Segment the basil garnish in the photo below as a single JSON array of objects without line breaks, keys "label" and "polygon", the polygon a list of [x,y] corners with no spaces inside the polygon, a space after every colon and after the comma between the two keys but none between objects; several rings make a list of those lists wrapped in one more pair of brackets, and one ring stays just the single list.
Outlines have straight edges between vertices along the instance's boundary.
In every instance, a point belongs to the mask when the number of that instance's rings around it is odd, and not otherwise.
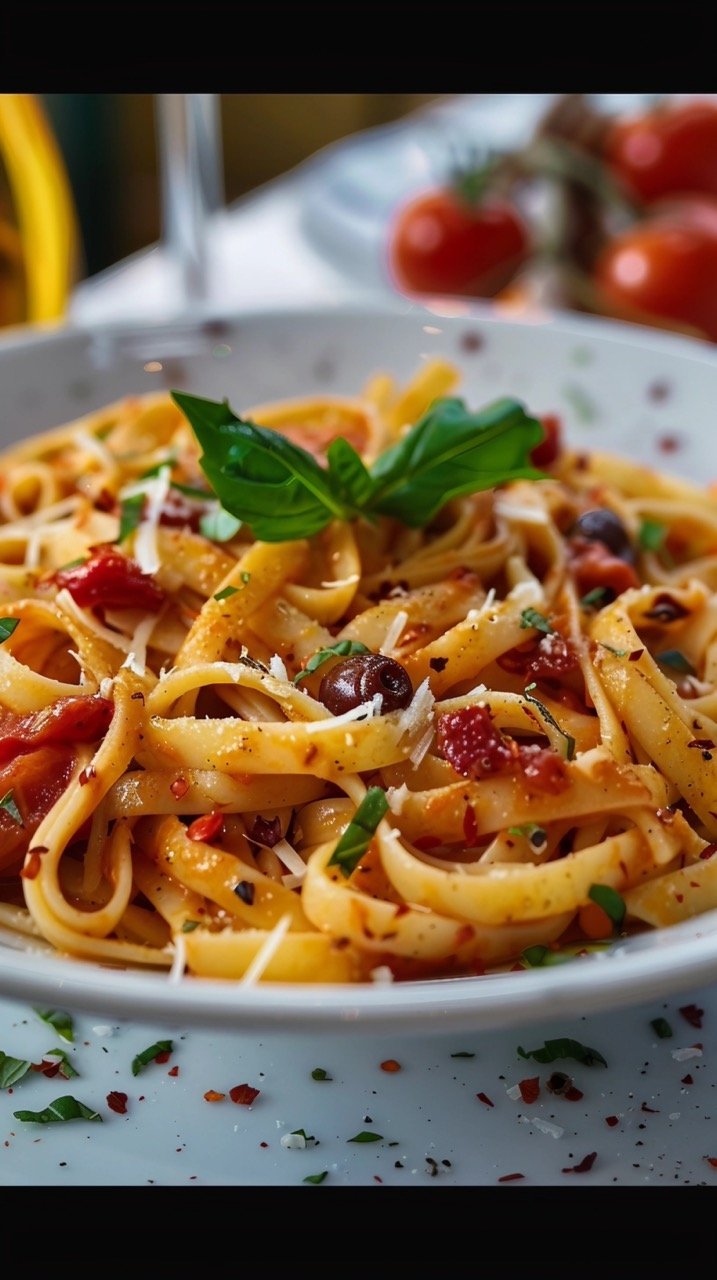
[{"label": "basil garnish", "polygon": [[389,807],[385,791],[379,787],[372,787],[367,792],[350,823],[339,840],[327,865],[339,865],[344,876],[348,878],[353,872],[368,848],[379,824]]},{"label": "basil garnish", "polygon": [[596,1064],[607,1066],[607,1062],[599,1052],[582,1044],[576,1040],[569,1038],[562,1038],[553,1040],[547,1040],[542,1047],[531,1051],[525,1051],[520,1045],[517,1051],[520,1057],[527,1060],[531,1058],[540,1063],[548,1063],[561,1059],[574,1059],[589,1067]]},{"label": "basil garnish", "polygon": [[90,1121],[102,1121],[101,1114],[71,1096],[64,1096],[55,1100],[44,1110],[37,1112],[26,1110],[12,1112],[15,1118],[22,1121],[39,1123],[64,1122],[77,1119],[84,1119]]},{"label": "basil garnish", "polygon": [[323,664],[334,656],[344,657],[356,654],[364,654],[372,652],[369,648],[360,642],[345,640],[331,646],[317,651],[309,660],[303,670],[298,673],[293,679],[294,684],[298,684],[304,679],[315,672]]}]

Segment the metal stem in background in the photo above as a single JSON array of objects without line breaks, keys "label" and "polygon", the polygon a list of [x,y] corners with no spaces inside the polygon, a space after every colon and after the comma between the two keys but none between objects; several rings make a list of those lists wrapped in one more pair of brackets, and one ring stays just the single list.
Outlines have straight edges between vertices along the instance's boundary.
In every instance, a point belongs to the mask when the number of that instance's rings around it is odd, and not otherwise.
[{"label": "metal stem in background", "polygon": [[206,217],[224,204],[221,134],[218,97],[214,94],[158,94],[156,98],[156,115],[162,198],[162,230],[164,241],[179,270],[183,307],[187,309],[205,300],[208,292],[206,238]]}]

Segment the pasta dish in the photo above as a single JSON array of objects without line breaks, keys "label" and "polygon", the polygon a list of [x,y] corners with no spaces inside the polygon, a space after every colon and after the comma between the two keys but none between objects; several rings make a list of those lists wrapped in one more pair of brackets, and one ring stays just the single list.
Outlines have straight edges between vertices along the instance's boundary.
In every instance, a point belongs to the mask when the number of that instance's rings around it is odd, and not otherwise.
[{"label": "pasta dish", "polygon": [[455,977],[556,963],[611,944],[626,933],[668,926],[717,906],[717,500],[706,491],[617,457],[567,447],[556,418],[535,419],[517,400],[500,400],[475,413],[456,394],[459,371],[432,360],[405,387],[379,372],[356,395],[313,397],[237,409],[180,392],[130,397],[5,451],[0,470],[0,924],[18,943],[118,967],[165,967],[169,974],[251,981],[338,983]]}]

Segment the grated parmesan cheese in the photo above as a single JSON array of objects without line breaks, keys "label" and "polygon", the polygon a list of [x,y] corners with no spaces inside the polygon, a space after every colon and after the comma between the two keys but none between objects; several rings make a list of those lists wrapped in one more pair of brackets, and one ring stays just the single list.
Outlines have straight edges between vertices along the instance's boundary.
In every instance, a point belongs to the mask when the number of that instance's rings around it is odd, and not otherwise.
[{"label": "grated parmesan cheese", "polygon": [[293,846],[285,839],[282,839],[273,846],[273,851],[290,871],[301,880],[305,876],[307,868],[306,864],[301,856]]},{"label": "grated parmesan cheese", "polygon": [[384,639],[379,648],[379,653],[385,656],[390,654],[397,647],[397,642],[405,627],[409,619],[408,613],[401,609],[394,617],[386,632]]},{"label": "grated parmesan cheese", "polygon": [[320,582],[320,587],[325,589],[340,588],[356,585],[360,580],[360,575],[356,572],[343,579],[328,580]]},{"label": "grated parmesan cheese", "polygon": [[280,1141],[280,1145],[286,1149],[305,1149],[307,1145],[306,1139],[302,1134],[296,1133],[288,1133],[281,1136]]},{"label": "grated parmesan cheese", "polygon": [[397,723],[399,738],[419,728],[423,728],[424,724],[431,724],[434,716],[433,707],[436,700],[430,688],[428,677],[427,677],[417,689],[411,702],[400,714]]},{"label": "grated parmesan cheese", "polygon": [[359,720],[372,719],[377,714],[375,708],[375,698],[352,709],[339,716],[331,717],[330,719],[324,718],[304,724],[305,732],[324,731],[329,727],[333,728]]},{"label": "grated parmesan cheese", "polygon": [[91,610],[84,609],[77,605],[67,588],[62,588],[57,594],[55,603],[78,622],[85,629],[91,631],[100,638],[125,653],[129,653],[131,646],[130,640],[104,626]]},{"label": "grated parmesan cheese", "polygon": [[517,1101],[521,1098],[521,1093],[519,1085],[514,1085],[507,1089],[506,1090],[507,1096],[512,1099],[510,1100]]},{"label": "grated parmesan cheese", "polygon": [[370,975],[371,981],[379,985],[387,985],[393,983],[394,979],[394,975],[388,966],[384,965],[375,968],[370,971]]},{"label": "grated parmesan cheese", "polygon": [[699,1057],[703,1056],[703,1051],[695,1046],[690,1046],[677,1049],[671,1051],[671,1055],[675,1061],[681,1062],[694,1057]]},{"label": "grated parmesan cheese", "polygon": [[503,498],[495,500],[494,511],[497,516],[520,523],[539,525],[546,525],[550,522],[547,512],[542,508],[535,506],[509,501]]},{"label": "grated parmesan cheese", "polygon": [[245,987],[253,985],[262,975],[280,946],[291,925],[291,916],[287,914],[281,917],[253,958],[240,981],[240,985]]},{"label": "grated parmesan cheese", "polygon": [[565,1131],[563,1127],[554,1124],[539,1117],[533,1117],[530,1123],[541,1132],[556,1139],[561,1138]]},{"label": "grated parmesan cheese", "polygon": [[269,661],[269,673],[276,679],[288,682],[288,673],[284,662],[279,654],[274,654]]},{"label": "grated parmesan cheese", "polygon": [[[162,511],[170,489],[170,467],[162,467],[156,477],[145,481],[141,486],[132,486],[133,492],[144,493],[146,498],[143,516],[136,530],[134,542],[134,558],[144,574],[155,574],[160,567],[161,560],[157,543],[157,531]],[[128,491],[123,491],[122,496],[131,496]]]},{"label": "grated parmesan cheese", "polygon": [[404,783],[399,787],[389,788],[386,793],[386,797],[390,808],[394,814],[399,815],[402,811],[405,802],[411,794],[406,784]]},{"label": "grated parmesan cheese", "polygon": [[174,955],[171,967],[168,972],[167,981],[173,984],[178,984],[182,980],[186,966],[186,942],[184,937],[181,933],[175,935],[173,940],[174,950]]},{"label": "grated parmesan cheese", "polygon": [[418,768],[431,746],[434,735],[434,730],[431,726],[419,741],[411,753],[410,757],[414,769]]},{"label": "grated parmesan cheese", "polygon": [[146,650],[157,621],[156,617],[150,616],[142,620],[138,625],[131,640],[132,647],[125,661],[122,666],[127,668],[140,677],[144,676],[146,671]]}]

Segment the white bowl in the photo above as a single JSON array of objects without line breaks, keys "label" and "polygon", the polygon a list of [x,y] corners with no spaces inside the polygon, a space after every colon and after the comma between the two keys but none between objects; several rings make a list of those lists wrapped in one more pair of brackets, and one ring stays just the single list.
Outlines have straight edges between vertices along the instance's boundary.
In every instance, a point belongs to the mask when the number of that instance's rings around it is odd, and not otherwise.
[{"label": "white bowl", "polygon": [[[259,401],[325,390],[352,393],[378,368],[407,378],[424,359],[440,355],[459,363],[464,375],[461,393],[475,408],[499,395],[517,395],[535,413],[559,412],[572,443],[615,451],[702,482],[717,476],[717,434],[711,425],[717,402],[717,351],[707,344],[634,326],[562,315],[532,314],[508,317],[490,307],[452,303],[426,310],[406,303],[359,309],[294,310],[172,326],[10,333],[0,343],[0,445],[62,423],[126,394],[176,386],[232,402],[237,409]],[[0,941],[0,994],[133,1018],[151,1018],[185,1025],[409,1031],[519,1025],[558,1013],[574,1014],[634,1003],[695,986],[717,975],[717,911],[683,924],[617,943],[612,950],[558,966],[483,977],[352,987],[263,985],[248,989],[234,982],[186,978],[175,986],[162,974],[114,970],[91,963],[13,949],[7,934]]]}]

